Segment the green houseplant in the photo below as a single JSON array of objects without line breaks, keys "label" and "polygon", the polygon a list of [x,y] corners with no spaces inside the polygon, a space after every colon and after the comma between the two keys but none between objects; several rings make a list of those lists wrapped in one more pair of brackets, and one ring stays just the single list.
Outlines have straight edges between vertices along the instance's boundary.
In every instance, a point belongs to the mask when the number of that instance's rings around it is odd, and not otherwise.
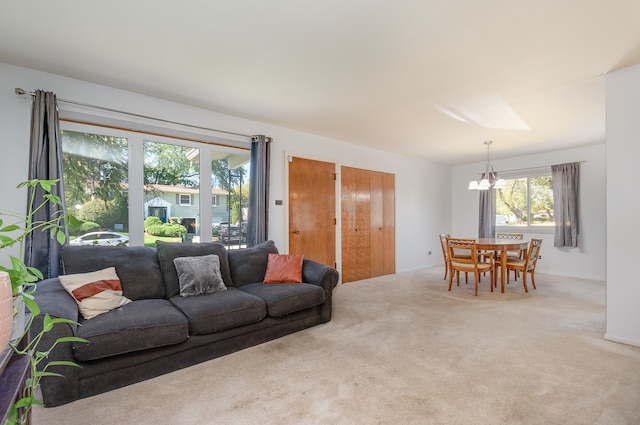
[{"label": "green houseplant", "polygon": [[[60,209],[50,220],[36,220],[36,213],[42,209],[53,205],[62,206],[61,198],[51,192],[52,187],[60,180],[29,180],[19,184],[18,188],[26,187],[30,191],[29,196],[30,203],[25,214],[0,209],[0,250],[17,245],[20,257],[9,256],[11,267],[0,266],[0,270],[7,272],[10,277],[13,297],[23,301],[30,314],[28,320],[16,339],[8,345],[18,355],[28,356],[30,363],[30,374],[26,381],[22,396],[12,407],[6,424],[21,423],[17,410],[21,408],[27,412],[34,405],[42,405],[35,393],[41,378],[47,376],[62,376],[46,369],[52,366],[78,366],[72,362],[49,362],[44,368],[38,369],[39,364],[46,359],[50,351],[57,345],[64,342],[85,341],[84,339],[75,337],[61,338],[57,339],[52,346],[45,349],[39,345],[44,334],[50,331],[56,323],[76,323],[67,319],[55,318],[45,314],[42,330],[36,334],[30,334],[30,329],[34,319],[40,314],[40,309],[33,296],[39,280],[43,279],[42,273],[36,268],[27,266],[23,260],[25,239],[31,232],[48,231],[51,237],[61,244],[66,242],[65,222],[76,224],[77,220]],[[43,190],[42,200],[36,200],[34,196],[39,187]],[[8,224],[4,223],[6,219],[13,220]],[[14,316],[18,313],[14,307]]]}]

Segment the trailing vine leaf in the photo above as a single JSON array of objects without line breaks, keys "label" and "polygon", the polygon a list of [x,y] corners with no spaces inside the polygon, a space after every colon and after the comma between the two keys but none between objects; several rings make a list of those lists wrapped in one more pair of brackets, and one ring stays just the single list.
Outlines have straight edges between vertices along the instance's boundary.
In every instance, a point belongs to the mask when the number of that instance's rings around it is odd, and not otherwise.
[{"label": "trailing vine leaf", "polygon": [[[23,409],[26,415],[33,405],[44,405],[36,397],[36,390],[42,377],[61,377],[61,373],[49,371],[48,368],[53,366],[80,367],[76,363],[68,361],[53,361],[39,370],[37,366],[47,359],[52,349],[60,343],[89,342],[85,339],[77,337],[58,338],[50,347],[39,347],[44,335],[52,330],[56,324],[68,324],[79,325],[75,321],[51,317],[47,313],[43,318],[43,329],[37,333],[31,329],[34,319],[40,316],[41,310],[34,297],[38,282],[44,278],[43,273],[37,268],[27,265],[23,262],[25,238],[33,232],[48,232],[48,237],[63,245],[66,241],[65,223],[73,223],[77,226],[78,222],[76,218],[62,210],[55,211],[49,220],[35,220],[36,213],[42,209],[48,208],[52,205],[62,206],[62,199],[50,191],[60,180],[42,180],[34,179],[19,183],[18,188],[26,187],[29,191],[27,213],[23,214],[0,209],[0,248],[17,246],[20,253],[19,257],[9,256],[11,264],[10,268],[0,266],[0,270],[8,272],[11,280],[13,296],[20,296],[31,314],[22,335],[9,345],[16,355],[28,357],[30,366],[29,377],[26,379],[22,396],[10,409],[5,425],[21,424],[22,419],[18,417],[18,409]],[[36,199],[36,192],[39,187],[44,191],[40,199]],[[7,224],[5,218],[13,219],[11,223]]]}]

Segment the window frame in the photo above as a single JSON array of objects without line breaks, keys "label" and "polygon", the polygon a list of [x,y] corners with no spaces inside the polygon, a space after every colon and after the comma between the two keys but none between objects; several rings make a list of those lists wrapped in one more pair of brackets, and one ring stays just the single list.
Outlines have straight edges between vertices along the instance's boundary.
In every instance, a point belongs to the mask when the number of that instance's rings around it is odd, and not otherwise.
[{"label": "window frame", "polygon": [[[183,206],[190,206],[194,205],[193,199],[193,195],[192,194],[180,193],[178,194],[178,198],[179,202],[178,205]],[[187,197],[187,203],[184,203],[183,201],[183,197]]]},{"label": "window frame", "polygon": [[[130,122],[132,130],[127,130],[120,127],[100,123],[102,117],[97,117],[94,122],[81,122],[71,119],[67,120],[63,116],[65,112],[61,111],[60,130],[98,134],[126,139],[128,144],[128,160],[129,236],[130,246],[144,246],[144,142],[154,142],[199,149],[200,171],[201,176],[211,176],[212,172],[211,162],[214,153],[245,154],[250,157],[250,149],[251,143],[211,136],[206,136],[199,134],[189,134],[191,138],[158,134],[158,132],[137,131],[134,122]],[[201,242],[212,242],[212,205],[200,202],[199,208],[201,232]],[[200,199],[206,199],[212,191],[212,182],[210,178],[201,178],[199,190]]]},{"label": "window frame", "polygon": [[[512,232],[516,230],[522,233],[546,233],[553,234],[555,231],[555,223],[551,225],[542,225],[530,224],[531,212],[531,202],[530,198],[531,192],[530,186],[532,178],[541,177],[547,177],[552,178],[551,169],[550,165],[527,170],[517,170],[499,173],[500,177],[506,180],[522,179],[526,179],[527,203],[527,225],[516,226],[502,225],[496,225],[495,228],[497,233],[501,233]],[[496,203],[498,200],[496,196]]]}]

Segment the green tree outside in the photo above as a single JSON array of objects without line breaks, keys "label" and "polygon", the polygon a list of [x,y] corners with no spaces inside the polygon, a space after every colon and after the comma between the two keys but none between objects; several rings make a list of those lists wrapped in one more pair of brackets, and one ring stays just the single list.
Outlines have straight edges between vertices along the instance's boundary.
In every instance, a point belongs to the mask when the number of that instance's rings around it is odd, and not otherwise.
[{"label": "green tree outside", "polygon": [[551,176],[540,176],[542,177],[520,178],[506,180],[506,188],[497,191],[496,208],[496,214],[512,218],[515,217],[515,221],[510,221],[509,225],[553,225],[553,196],[551,182]]}]

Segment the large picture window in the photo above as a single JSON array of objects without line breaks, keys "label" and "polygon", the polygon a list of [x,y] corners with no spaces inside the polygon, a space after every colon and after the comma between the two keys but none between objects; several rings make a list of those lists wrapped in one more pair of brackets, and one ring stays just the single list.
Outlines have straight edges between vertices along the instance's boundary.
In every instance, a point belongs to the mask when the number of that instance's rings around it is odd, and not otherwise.
[{"label": "large picture window", "polygon": [[554,210],[551,174],[549,169],[548,174],[506,178],[506,188],[496,191],[496,226],[519,227],[545,226],[553,228],[554,224]]},{"label": "large picture window", "polygon": [[[99,240],[101,234],[116,232],[122,236],[117,244],[154,246],[156,240],[193,243],[220,240],[231,248],[243,247],[246,240],[243,233],[248,214],[248,180],[250,150],[149,134],[98,126],[61,122],[61,128],[66,202],[80,221],[79,228],[69,229],[72,240],[92,232],[92,240]],[[229,229],[239,229],[239,237],[222,239],[215,229],[222,222],[226,222]],[[213,202],[199,202],[202,198]]]}]

